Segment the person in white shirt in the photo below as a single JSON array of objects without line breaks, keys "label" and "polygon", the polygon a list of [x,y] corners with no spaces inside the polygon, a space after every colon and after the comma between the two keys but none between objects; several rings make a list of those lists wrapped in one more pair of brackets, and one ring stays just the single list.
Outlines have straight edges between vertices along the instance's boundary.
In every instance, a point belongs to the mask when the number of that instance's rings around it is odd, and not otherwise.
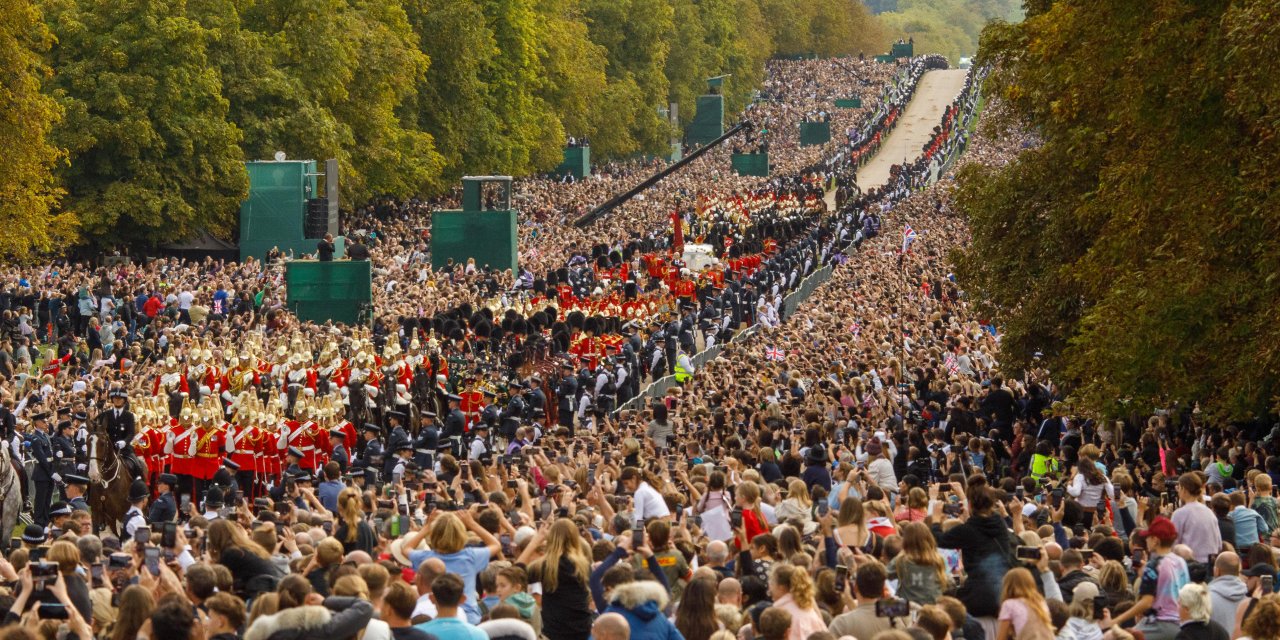
[{"label": "person in white shirt", "polygon": [[622,472],[619,479],[627,491],[633,494],[634,512],[634,518],[639,521],[647,521],[654,518],[670,518],[671,513],[660,493],[655,489],[643,478],[640,470],[634,467],[625,467]]}]

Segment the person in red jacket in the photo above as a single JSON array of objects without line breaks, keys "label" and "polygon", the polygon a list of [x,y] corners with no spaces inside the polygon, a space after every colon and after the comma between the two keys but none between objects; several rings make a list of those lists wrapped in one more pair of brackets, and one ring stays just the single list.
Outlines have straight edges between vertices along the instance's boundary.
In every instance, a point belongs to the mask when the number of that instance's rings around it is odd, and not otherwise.
[{"label": "person in red jacket", "polygon": [[144,303],[143,310],[144,314],[150,319],[153,319],[163,311],[165,305],[161,296],[157,293],[153,293],[151,297]]}]

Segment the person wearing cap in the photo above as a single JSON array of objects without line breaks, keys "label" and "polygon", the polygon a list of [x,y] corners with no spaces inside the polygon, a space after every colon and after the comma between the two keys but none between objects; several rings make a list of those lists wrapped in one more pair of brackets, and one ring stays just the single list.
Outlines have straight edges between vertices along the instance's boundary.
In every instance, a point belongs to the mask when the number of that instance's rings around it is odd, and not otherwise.
[{"label": "person wearing cap", "polygon": [[90,508],[85,497],[89,483],[89,479],[85,476],[74,474],[68,474],[65,478],[67,485],[65,490],[68,497],[67,501],[71,508],[75,510],[82,510],[88,512]]},{"label": "person wearing cap", "polygon": [[[58,423],[56,433],[51,436],[50,440],[55,460],[55,467],[60,476],[64,478],[68,475],[76,472],[76,451],[74,443],[74,424],[69,420],[64,420]],[[65,487],[62,492],[65,494]]]},{"label": "person wearing cap", "polygon": [[362,429],[364,440],[364,446],[360,454],[360,466],[370,469],[380,469],[383,463],[384,452],[379,437],[382,427],[371,423],[366,423]]},{"label": "person wearing cap", "polygon": [[59,501],[52,504],[50,510],[50,523],[45,529],[51,533],[55,529],[62,530],[65,526],[66,521],[69,519],[72,513],[72,509],[67,502]]},{"label": "person wearing cap", "polygon": [[515,438],[516,431],[521,425],[521,420],[526,414],[526,405],[522,394],[524,385],[516,381],[509,384],[507,404],[499,414],[499,433],[508,441]]},{"label": "person wearing cap", "polygon": [[128,398],[127,394],[123,389],[113,388],[108,394],[112,406],[105,411],[105,421],[108,437],[113,443],[119,453],[128,457],[134,457],[134,452],[131,444],[135,436],[136,427],[134,414],[126,406]]},{"label": "person wearing cap", "polygon": [[557,425],[567,427],[572,437],[574,431],[574,403],[579,389],[577,378],[574,374],[574,368],[571,362],[566,361],[561,364],[561,377],[556,390],[558,405]]},{"label": "person wearing cap", "polygon": [[204,502],[204,518],[211,522],[222,518],[221,511],[224,506],[223,492],[217,486],[212,486],[207,489]]},{"label": "person wearing cap", "polygon": [[173,521],[178,514],[177,504],[172,492],[178,481],[176,475],[169,473],[162,473],[158,476],[157,487],[158,496],[152,504],[150,509],[148,518],[150,522],[159,523]]},{"label": "person wearing cap", "polygon": [[332,446],[330,454],[330,461],[338,463],[340,471],[345,472],[350,465],[350,456],[346,448],[345,443],[346,434],[344,430],[335,426],[329,430],[329,441]]},{"label": "person wearing cap", "polygon": [[488,426],[491,431],[496,428],[500,419],[500,410],[497,404],[496,392],[487,387],[483,392],[484,400],[484,406],[480,412],[480,422]]},{"label": "person wearing cap", "polygon": [[474,427],[468,453],[468,458],[474,460],[480,459],[484,455],[489,452],[488,442],[490,434],[490,426],[484,422],[481,422]]},{"label": "person wearing cap", "polygon": [[414,461],[421,469],[429,469],[434,467],[434,459],[439,447],[439,428],[435,420],[436,412],[429,410],[424,410],[420,416],[420,424],[417,437],[414,442]]},{"label": "person wearing cap", "polygon": [[385,476],[393,478],[392,469],[397,463],[398,454],[401,447],[407,447],[412,451],[412,442],[404,427],[407,416],[403,412],[396,410],[387,411],[387,419],[388,423],[387,430],[389,434],[387,440],[387,450],[392,452],[393,456],[387,456],[382,470]]},{"label": "person wearing cap", "polygon": [[1117,626],[1130,621],[1137,621],[1136,629],[1142,632],[1148,640],[1172,640],[1178,635],[1180,619],[1177,595],[1183,586],[1191,581],[1186,561],[1170,551],[1178,538],[1178,532],[1173,522],[1164,516],[1157,516],[1146,529],[1136,532],[1137,537],[1146,545],[1149,555],[1146,565],[1141,567],[1137,601],[1127,610],[1112,618],[1111,624]]},{"label": "person wearing cap", "polygon": [[89,430],[87,424],[88,414],[82,410],[74,412],[72,417],[73,423],[73,441],[75,446],[76,456],[76,472],[83,472],[87,471],[88,444]]},{"label": "person wearing cap", "polygon": [[527,417],[533,418],[535,411],[541,410],[545,412],[546,406],[546,393],[541,389],[542,382],[541,377],[536,373],[529,378],[529,389],[525,395],[525,404],[527,408]]},{"label": "person wearing cap", "polygon": [[140,479],[135,479],[130,486],[128,497],[131,506],[124,516],[126,537],[132,538],[137,528],[149,526],[143,510],[146,505],[150,492],[145,483]]},{"label": "person wearing cap", "polygon": [[414,451],[412,443],[406,440],[398,445],[389,461],[391,463],[388,477],[393,484],[398,483],[402,481],[408,464],[411,461]]},{"label": "person wearing cap", "polygon": [[22,548],[30,551],[45,544],[47,540],[47,529],[35,524],[28,524],[23,528],[23,532],[21,536]]},{"label": "person wearing cap", "polygon": [[47,412],[32,414],[33,431],[27,438],[31,444],[30,455],[35,464],[32,479],[35,485],[35,494],[33,498],[33,522],[43,528],[49,524],[49,510],[55,485],[63,479],[57,470],[47,423],[49,417]]},{"label": "person wearing cap", "polygon": [[465,432],[465,417],[460,409],[461,397],[455,394],[447,394],[448,409],[444,423],[444,428],[440,442],[441,448],[447,448],[457,458],[462,458],[463,446],[462,439]]}]

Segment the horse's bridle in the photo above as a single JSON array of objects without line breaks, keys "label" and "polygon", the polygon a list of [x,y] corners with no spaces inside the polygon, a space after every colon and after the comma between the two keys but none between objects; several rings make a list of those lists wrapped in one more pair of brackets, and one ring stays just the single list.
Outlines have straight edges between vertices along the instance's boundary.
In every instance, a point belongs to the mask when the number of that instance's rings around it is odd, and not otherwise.
[{"label": "horse's bridle", "polygon": [[114,471],[110,478],[104,479],[101,473],[99,460],[96,453],[99,436],[95,433],[90,435],[89,442],[90,447],[88,468],[89,478],[93,483],[97,484],[103,488],[108,488],[120,475],[123,463],[119,456],[115,456],[113,462],[110,466],[114,467]]}]

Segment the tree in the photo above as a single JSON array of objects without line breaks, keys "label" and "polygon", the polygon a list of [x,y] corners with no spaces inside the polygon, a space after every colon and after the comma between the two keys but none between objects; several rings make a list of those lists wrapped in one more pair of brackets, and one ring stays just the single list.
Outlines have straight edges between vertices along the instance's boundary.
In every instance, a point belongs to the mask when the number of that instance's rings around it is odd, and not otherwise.
[{"label": "tree", "polygon": [[417,118],[406,105],[428,68],[429,59],[422,51],[405,10],[397,0],[262,0],[247,4],[240,10],[244,28],[266,39],[275,54],[266,58],[289,77],[283,84],[295,103],[282,105],[286,111],[273,120],[278,125],[309,122],[317,128],[290,128],[281,140],[294,146],[281,148],[294,157],[338,158],[342,174],[342,195],[345,202],[356,203],[384,194],[406,197],[439,188],[444,161],[436,151],[431,135],[415,127]]},{"label": "tree", "polygon": [[201,229],[226,233],[248,188],[238,129],[227,120],[228,104],[221,94],[220,77],[205,55],[210,32],[185,16],[181,0],[132,0],[112,3],[89,0],[49,0],[46,5],[49,23],[58,43],[50,52],[50,62],[57,72],[51,86],[67,115],[54,132],[54,141],[68,150],[70,163],[58,173],[67,194],[64,205],[77,215],[85,235],[97,242],[154,244],[189,237]]},{"label": "tree", "polygon": [[54,213],[62,192],[53,182],[52,170],[62,156],[62,152],[49,141],[50,133],[63,114],[58,104],[40,90],[50,71],[41,56],[51,45],[51,36],[37,8],[28,0],[13,0],[0,7],[0,123],[0,147],[5,150],[5,177],[0,183],[0,222],[7,232],[0,235],[0,255],[10,259],[20,259],[51,250],[74,237],[75,219],[70,213]]},{"label": "tree", "polygon": [[972,223],[973,244],[961,259],[960,274],[1002,329],[1002,360],[1013,366],[1024,365],[1034,350],[1044,350],[1059,379],[1086,406],[1108,414],[1197,401],[1214,417],[1240,418],[1265,414],[1280,394],[1280,327],[1274,302],[1280,291],[1277,205],[1280,93],[1274,73],[1259,63],[1280,51],[1280,33],[1272,3],[1261,0],[1207,3],[1060,0],[1018,25],[996,25],[984,33],[980,61],[998,64],[990,86],[1044,142],[1001,169],[973,169],[961,176],[960,206]]}]

